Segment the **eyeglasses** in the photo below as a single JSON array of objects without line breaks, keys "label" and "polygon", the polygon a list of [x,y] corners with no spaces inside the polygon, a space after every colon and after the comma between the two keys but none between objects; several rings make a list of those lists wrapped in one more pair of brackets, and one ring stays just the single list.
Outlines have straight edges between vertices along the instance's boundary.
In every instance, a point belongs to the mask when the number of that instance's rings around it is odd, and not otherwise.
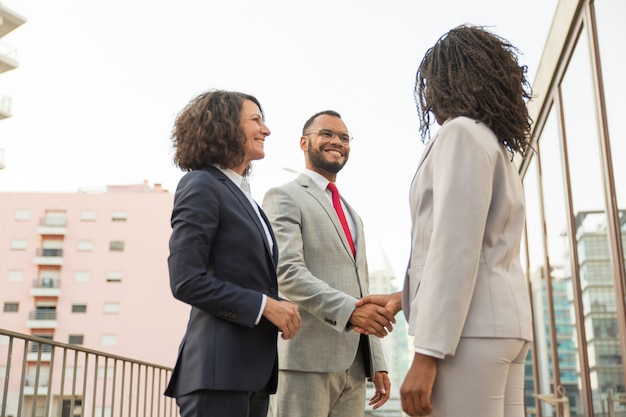
[{"label": "eyeglasses", "polygon": [[353,139],[353,138],[350,132],[338,132],[331,128],[322,128],[315,132],[305,133],[304,136],[315,134],[317,135],[326,141],[331,141],[335,136],[339,139],[342,144],[348,145]]}]

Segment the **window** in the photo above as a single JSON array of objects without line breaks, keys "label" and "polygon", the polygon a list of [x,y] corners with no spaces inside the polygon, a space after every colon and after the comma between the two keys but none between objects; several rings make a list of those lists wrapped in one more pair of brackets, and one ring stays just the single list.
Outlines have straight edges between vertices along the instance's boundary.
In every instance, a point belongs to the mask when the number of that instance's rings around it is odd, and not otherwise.
[{"label": "window", "polygon": [[12,282],[21,282],[23,278],[23,271],[21,270],[9,270],[7,274],[7,281]]},{"label": "window", "polygon": [[106,302],[105,304],[104,302],[103,313],[106,314],[119,314],[120,312],[120,303],[118,302]]},{"label": "window", "polygon": [[96,219],[96,211],[92,210],[82,210],[80,213],[80,220],[83,221],[95,221]]},{"label": "window", "polygon": [[59,257],[63,255],[63,240],[59,239],[45,239],[42,243],[42,250],[40,256]]},{"label": "window", "polygon": [[75,303],[73,304],[72,305],[72,313],[86,313],[87,307],[87,305],[83,303]]},{"label": "window", "polygon": [[45,269],[39,271],[39,277],[37,281],[37,286],[45,288],[58,288],[60,279],[60,269]]},{"label": "window", "polygon": [[[47,344],[42,342],[41,344],[37,341],[32,341],[30,351],[33,352],[38,352],[41,350],[42,353],[48,353],[52,352],[53,348],[52,344]],[[54,337],[50,334],[40,334],[34,333],[33,336],[52,341]]]},{"label": "window", "polygon": [[84,335],[69,335],[68,343],[70,344],[77,345],[83,345]]},{"label": "window", "polygon": [[18,312],[19,308],[19,302],[5,302],[3,311],[6,312]]},{"label": "window", "polygon": [[120,271],[108,271],[106,275],[106,281],[109,282],[118,282],[122,280],[122,272]]},{"label": "window", "polygon": [[115,372],[115,368],[113,366],[109,366],[105,368],[104,366],[99,366],[97,370],[97,374],[98,378],[104,378],[106,373],[106,379],[110,379],[114,376]]},{"label": "window", "polygon": [[89,252],[93,251],[94,247],[94,242],[90,240],[79,240],[77,244],[77,250],[83,252]]},{"label": "window", "polygon": [[94,415],[107,417],[111,417],[112,415],[112,413],[111,406],[107,406],[103,407],[101,406],[99,406],[95,408],[95,413]]},{"label": "window", "polygon": [[117,335],[105,334],[101,336],[101,345],[104,347],[116,346],[117,344]]},{"label": "window", "polygon": [[[84,374],[81,367],[75,367],[69,366],[65,368],[65,378],[68,379],[74,379]],[[77,400],[75,401],[79,401],[81,400]]]},{"label": "window", "polygon": [[112,214],[112,221],[117,222],[125,222],[127,219],[127,213],[124,211],[113,211]]},{"label": "window", "polygon": [[[62,410],[61,417],[79,417],[83,415],[82,406],[82,399],[75,397],[73,399],[71,398],[63,399],[62,404]],[[74,378],[73,373],[69,375],[66,369],[66,376],[69,378]],[[66,368],[69,369],[74,369],[72,368]]]},{"label": "window", "polygon": [[124,251],[124,241],[110,241],[110,251]]},{"label": "window", "polygon": [[11,241],[11,250],[26,250],[27,246],[27,241],[25,240],[19,239],[15,239]]},{"label": "window", "polygon": [[44,225],[52,227],[65,227],[67,222],[67,215],[65,211],[59,211],[49,210],[51,211],[46,211],[44,219]]},{"label": "window", "polygon": [[[50,365],[35,365],[29,366],[27,374],[25,378],[25,386],[35,386],[35,383],[38,383],[38,387],[47,387],[48,385],[50,374]],[[39,374],[37,377],[37,373]]]},{"label": "window", "polygon": [[56,304],[52,302],[38,302],[35,309],[34,320],[56,320],[57,317],[56,312]]},{"label": "window", "polygon": [[74,276],[74,281],[78,283],[84,283],[89,282],[90,278],[90,274],[91,275],[89,271],[75,271]]},{"label": "window", "polygon": [[15,211],[14,216],[14,220],[17,221],[26,221],[30,220],[30,211],[27,209],[19,209]]}]

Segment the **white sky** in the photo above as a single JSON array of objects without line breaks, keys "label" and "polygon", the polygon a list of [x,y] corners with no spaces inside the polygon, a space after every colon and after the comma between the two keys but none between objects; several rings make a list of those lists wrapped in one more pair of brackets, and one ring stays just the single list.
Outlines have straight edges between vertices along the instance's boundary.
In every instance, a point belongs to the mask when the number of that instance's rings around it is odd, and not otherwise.
[{"label": "white sky", "polygon": [[271,133],[266,142],[266,158],[254,164],[251,190],[260,203],[267,188],[291,180],[304,164],[298,141],[303,123],[312,113],[329,108],[339,112],[354,136],[350,160],[338,177],[339,189],[365,220],[370,270],[382,268],[383,252],[400,283],[410,251],[408,189],[423,147],[420,141],[413,92],[415,72],[424,53],[446,30],[464,23],[490,26],[492,31],[508,39],[521,50],[520,62],[529,66],[529,80],[534,77],[558,0],[428,0],[281,0],[125,0],[93,1],[75,0],[0,0],[4,5],[28,19],[26,23],[1,40],[18,50],[19,68],[0,75],[0,93],[13,97],[12,117],[0,122],[0,148],[5,148],[5,169],[0,172],[0,191],[74,192],[80,189],[99,189],[112,184],[160,183],[173,193],[182,174],[171,162],[170,132],[175,116],[189,100],[208,88],[236,90],[255,95],[263,106]]}]

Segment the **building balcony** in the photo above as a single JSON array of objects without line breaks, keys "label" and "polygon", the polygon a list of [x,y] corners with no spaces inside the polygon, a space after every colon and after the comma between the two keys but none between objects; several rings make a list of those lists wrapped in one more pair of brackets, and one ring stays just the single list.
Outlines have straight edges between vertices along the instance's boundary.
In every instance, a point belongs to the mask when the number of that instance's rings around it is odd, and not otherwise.
[{"label": "building balcony", "polygon": [[33,280],[33,286],[31,289],[31,296],[52,297],[56,297],[60,296],[60,281],[58,279],[45,277]]},{"label": "building balcony", "polygon": [[4,43],[0,42],[0,74],[17,68],[19,64],[17,60],[17,51],[13,48]]},{"label": "building balcony", "polygon": [[27,327],[31,329],[57,329],[57,315],[56,310],[47,309],[43,310],[30,311],[29,318],[27,323]]},{"label": "building balcony", "polygon": [[46,343],[41,343],[38,341],[31,341],[29,351],[27,355],[27,362],[49,363],[52,358],[53,345]]},{"label": "building balcony", "polygon": [[0,3],[0,37],[4,36],[26,22],[27,19],[10,9]]},{"label": "building balcony", "polygon": [[53,249],[39,248],[34,261],[36,265],[63,265],[63,249]]},{"label": "building balcony", "polygon": [[0,120],[5,119],[11,117],[11,113],[12,103],[11,98],[7,96],[0,95]]},{"label": "building balcony", "polygon": [[34,395],[35,391],[37,392],[37,395],[47,395],[48,389],[49,381],[47,377],[40,376],[38,381],[35,376],[31,375],[26,375],[24,379],[24,395]]},{"label": "building balcony", "polygon": [[45,218],[40,219],[40,223],[38,229],[38,234],[43,235],[66,235],[66,219],[62,218]]}]

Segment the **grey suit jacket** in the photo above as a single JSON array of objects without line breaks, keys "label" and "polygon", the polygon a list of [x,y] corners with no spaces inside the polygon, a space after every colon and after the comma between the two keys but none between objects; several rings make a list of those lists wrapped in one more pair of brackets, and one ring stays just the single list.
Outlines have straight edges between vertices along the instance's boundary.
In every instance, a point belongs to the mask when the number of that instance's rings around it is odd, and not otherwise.
[{"label": "grey suit jacket", "polygon": [[411,254],[403,291],[403,310],[416,346],[442,355],[453,355],[461,337],[532,339],[532,324],[527,283],[520,264],[520,243],[525,221],[525,203],[521,179],[510,154],[486,125],[465,117],[447,120],[426,147],[411,186],[410,199],[412,222]]},{"label": "grey suit jacket", "polygon": [[[333,372],[348,370],[356,357],[360,335],[349,329],[348,321],[354,309],[357,299],[368,293],[369,280],[362,220],[353,208],[343,201],[355,222],[357,231],[357,248],[356,261],[352,255],[348,242],[332,204],[311,178],[303,174],[293,181],[282,186],[271,189],[266,193],[263,203],[263,208],[270,221],[278,243],[280,256],[277,271],[280,295],[299,305],[302,319],[301,329],[295,337],[287,341],[279,339],[279,369],[316,372]],[[372,372],[387,371],[380,341],[375,337],[370,337]]]}]

